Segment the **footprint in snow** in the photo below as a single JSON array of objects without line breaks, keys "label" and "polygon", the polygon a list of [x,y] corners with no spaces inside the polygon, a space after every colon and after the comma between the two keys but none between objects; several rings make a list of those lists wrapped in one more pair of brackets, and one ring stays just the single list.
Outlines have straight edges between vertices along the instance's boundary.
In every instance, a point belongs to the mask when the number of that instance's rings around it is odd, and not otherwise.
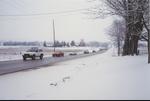
[{"label": "footprint in snow", "polygon": [[51,86],[57,86],[59,84],[55,83],[50,83]]},{"label": "footprint in snow", "polygon": [[64,81],[62,82],[65,82],[70,79],[70,76],[66,77],[65,76],[62,80]]}]

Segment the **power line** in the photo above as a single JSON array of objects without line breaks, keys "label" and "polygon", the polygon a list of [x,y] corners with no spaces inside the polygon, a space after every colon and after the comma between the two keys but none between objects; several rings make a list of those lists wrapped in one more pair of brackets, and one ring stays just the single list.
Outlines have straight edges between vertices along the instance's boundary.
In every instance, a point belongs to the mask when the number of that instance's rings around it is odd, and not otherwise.
[{"label": "power line", "polygon": [[46,15],[50,15],[63,14],[73,13],[76,12],[88,10],[90,8],[86,8],[84,9],[77,9],[64,11],[56,12],[40,13],[26,14],[4,14],[6,15],[0,14],[0,16],[35,16]]}]

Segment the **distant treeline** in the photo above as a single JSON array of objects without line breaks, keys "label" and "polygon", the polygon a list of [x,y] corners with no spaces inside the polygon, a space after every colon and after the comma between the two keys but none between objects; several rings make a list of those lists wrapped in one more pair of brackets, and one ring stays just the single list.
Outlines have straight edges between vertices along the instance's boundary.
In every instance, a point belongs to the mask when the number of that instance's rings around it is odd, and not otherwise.
[{"label": "distant treeline", "polygon": [[0,42],[0,45],[3,46],[38,46],[51,47],[55,47],[53,46],[58,47],[75,47],[73,46],[78,47],[84,47],[88,46],[93,47],[108,47],[109,44],[106,42],[102,42],[104,43],[95,41],[90,42],[86,42],[83,40],[79,41],[81,42],[70,41],[72,42],[59,41],[55,41],[55,45],[53,42],[45,42],[47,41],[41,42],[37,42],[39,41],[33,42],[21,42],[17,41],[19,42],[14,41],[10,41]]},{"label": "distant treeline", "polygon": [[58,47],[84,47],[88,46],[93,47],[106,47],[106,49],[109,45],[109,43],[107,42],[100,42],[94,41],[90,42],[86,42],[83,40],[82,40],[79,42],[72,41],[70,42],[60,41],[62,42],[58,41],[55,41],[55,45],[54,43],[45,42],[44,41],[43,46],[48,47],[48,46],[53,47],[53,46]]},{"label": "distant treeline", "polygon": [[40,46],[42,44],[39,42],[15,42],[10,41],[6,42],[3,42],[2,45],[5,46]]}]

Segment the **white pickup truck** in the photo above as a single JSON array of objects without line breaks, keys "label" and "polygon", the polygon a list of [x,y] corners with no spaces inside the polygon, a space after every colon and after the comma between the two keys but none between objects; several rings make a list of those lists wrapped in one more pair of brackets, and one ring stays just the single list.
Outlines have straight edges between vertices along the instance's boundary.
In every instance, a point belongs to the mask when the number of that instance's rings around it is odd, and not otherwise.
[{"label": "white pickup truck", "polygon": [[32,48],[23,53],[22,57],[23,55],[23,60],[27,60],[25,59],[30,58],[33,60],[37,59],[35,58],[38,57],[42,60],[44,55],[43,50],[38,48],[39,47],[32,47]]}]

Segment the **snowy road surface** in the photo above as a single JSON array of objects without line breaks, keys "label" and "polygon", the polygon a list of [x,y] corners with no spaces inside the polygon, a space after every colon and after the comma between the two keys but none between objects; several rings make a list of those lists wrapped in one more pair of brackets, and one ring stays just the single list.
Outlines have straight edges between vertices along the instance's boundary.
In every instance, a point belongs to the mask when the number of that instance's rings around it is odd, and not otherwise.
[{"label": "snowy road surface", "polygon": [[100,52],[88,54],[82,54],[74,56],[71,56],[67,55],[64,57],[58,58],[46,57],[42,60],[33,60],[35,61],[31,60],[27,61],[19,60],[5,61],[1,61],[0,64],[0,75],[2,75],[15,72],[24,70],[33,69],[37,69],[45,66],[49,66],[54,64],[55,63],[56,63],[68,60],[79,58],[98,54],[105,52],[104,51],[100,51]]}]

